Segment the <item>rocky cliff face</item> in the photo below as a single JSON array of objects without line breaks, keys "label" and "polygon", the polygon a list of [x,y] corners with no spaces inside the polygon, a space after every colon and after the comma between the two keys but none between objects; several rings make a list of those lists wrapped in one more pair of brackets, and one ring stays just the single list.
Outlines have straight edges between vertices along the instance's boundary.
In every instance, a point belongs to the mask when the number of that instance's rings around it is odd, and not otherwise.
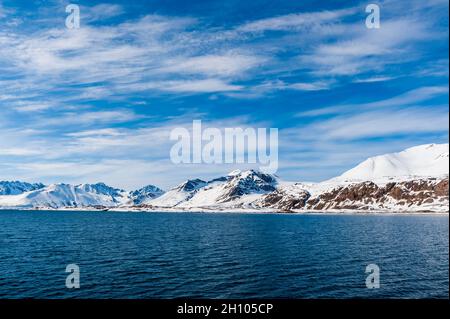
[{"label": "rocky cliff face", "polygon": [[345,185],[338,185],[327,190],[312,195],[306,190],[300,190],[296,192],[288,192],[284,190],[277,190],[264,196],[258,204],[262,207],[277,209],[288,211],[303,210],[317,210],[321,211],[332,210],[342,210],[381,211],[448,211],[449,197],[449,180],[447,176],[446,178],[426,178],[397,182],[390,182],[383,185],[379,185],[371,181],[356,183],[352,183]]},{"label": "rocky cliff face", "polygon": [[432,210],[436,206],[441,206],[448,205],[448,177],[442,180],[432,178],[428,179],[422,179],[399,182],[391,182],[384,185],[378,185],[373,182],[365,182],[336,187],[331,190],[310,198],[304,206],[308,209],[319,210],[340,209],[363,210],[390,210],[394,209],[399,210],[428,211]]},{"label": "rocky cliff face", "polygon": [[278,210],[287,211],[304,209],[308,200],[312,196],[308,191],[304,189],[298,184],[291,185],[293,186],[282,188],[284,187],[279,188],[272,192],[268,194],[263,196],[255,205],[262,208],[270,208]]},{"label": "rocky cliff face", "polygon": [[448,208],[448,178],[440,180],[435,178],[421,179],[399,182],[391,182],[384,185],[378,185],[373,182],[366,182],[340,186],[317,196],[309,198],[305,206],[308,209],[321,210],[338,209],[371,210],[391,210],[396,211],[400,210],[423,211],[434,211],[437,207]]}]

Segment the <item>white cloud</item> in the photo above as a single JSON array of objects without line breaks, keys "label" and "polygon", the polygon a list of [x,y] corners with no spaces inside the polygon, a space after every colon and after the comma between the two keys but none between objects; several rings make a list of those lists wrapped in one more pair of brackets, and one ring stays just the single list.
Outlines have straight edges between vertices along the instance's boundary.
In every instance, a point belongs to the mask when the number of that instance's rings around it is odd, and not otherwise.
[{"label": "white cloud", "polygon": [[175,92],[200,93],[212,93],[217,92],[238,91],[242,89],[242,86],[230,84],[218,79],[206,79],[204,80],[182,81],[170,81],[161,83],[159,89],[164,91]]},{"label": "white cloud", "polygon": [[[257,20],[228,28],[211,28],[195,18],[168,17],[157,15],[148,15],[141,18],[108,25],[85,24],[77,30],[56,27],[29,32],[16,29],[0,32],[0,67],[25,80],[39,93],[56,87],[66,92],[66,98],[89,99],[95,100],[121,98],[148,83],[144,91],[151,95],[161,93],[225,93],[236,98],[261,97],[264,93],[287,87],[276,86],[264,91],[264,84],[281,75],[299,72],[310,77],[300,83],[291,85],[289,89],[308,90],[321,90],[332,87],[333,77],[356,75],[376,70],[376,76],[361,78],[384,79],[391,77],[385,72],[387,66],[405,62],[405,50],[423,40],[438,36],[430,32],[432,23],[414,15],[408,18],[384,19],[380,30],[369,30],[361,23],[350,22],[345,19],[356,17],[361,7],[337,10],[297,13]],[[124,12],[123,8],[114,4],[102,4],[91,7],[82,7],[88,21],[116,16]],[[300,53],[296,58],[286,58],[278,56],[287,50]],[[282,31],[284,36],[273,39],[263,31]],[[23,106],[23,110],[44,110],[44,105]],[[31,87],[18,92],[18,96],[28,94]],[[239,84],[234,83],[256,79],[250,84]],[[243,94],[234,94],[245,87],[247,92]],[[413,61],[416,57],[408,53],[407,58]],[[103,88],[95,87],[97,83],[103,83]],[[74,84],[83,86],[75,89]]]},{"label": "white cloud", "polygon": [[332,23],[334,24],[344,17],[354,14],[356,10],[352,8],[351,9],[347,9],[331,11],[325,11],[305,13],[290,14],[276,17],[258,20],[247,23],[238,28],[239,31],[250,32],[275,31],[287,31],[307,29],[316,24]]},{"label": "white cloud", "polygon": [[448,93],[449,91],[448,87],[440,86],[431,86],[427,87],[420,87],[406,92],[400,95],[394,97],[372,102],[355,104],[340,105],[315,109],[298,113],[297,116],[302,117],[317,116],[334,114],[345,113],[352,113],[358,111],[364,111],[372,109],[407,106],[413,104],[417,104]]},{"label": "white cloud", "polygon": [[86,7],[82,6],[80,9],[80,13],[82,18],[83,23],[89,23],[97,21],[103,21],[110,18],[118,16],[124,13],[124,10],[122,6],[115,4],[102,3],[91,7]]},{"label": "white cloud", "polygon": [[[349,34],[355,35],[353,37],[340,39],[331,43],[321,44],[317,45],[311,53],[299,57],[301,62],[312,67],[313,73],[317,75],[326,75],[347,76],[356,75],[372,71],[384,71],[385,67],[394,64],[402,63],[416,58],[407,47],[415,43],[425,40],[429,40],[435,35],[430,32],[428,23],[422,20],[410,19],[397,19],[393,20],[384,20],[381,29],[367,29],[362,23],[357,25],[349,25],[347,29],[355,29]],[[403,31],[408,29],[408,33]]]},{"label": "white cloud", "polygon": [[441,109],[409,107],[401,110],[378,111],[362,112],[352,115],[336,117],[330,120],[325,120],[305,127],[302,131],[304,136],[318,135],[325,140],[348,139],[358,139],[376,137],[384,137],[399,134],[414,134],[444,132],[448,131],[448,112]]},{"label": "white cloud", "polygon": [[207,55],[184,58],[179,58],[172,60],[166,60],[167,66],[163,67],[159,70],[162,72],[195,74],[202,73],[208,76],[225,76],[227,77],[235,75],[240,75],[246,71],[258,66],[265,62],[265,58],[256,56],[240,54],[226,54],[224,55]]},{"label": "white cloud", "polygon": [[78,125],[83,126],[90,126],[98,124],[107,125],[117,123],[124,123],[136,120],[142,118],[142,116],[136,114],[130,110],[115,110],[113,111],[92,111],[70,112],[64,112],[61,114],[56,114],[52,116],[45,115],[41,115],[41,117],[35,117],[40,121],[33,126],[36,127],[64,127],[66,126],[73,127]]},{"label": "white cloud", "polygon": [[124,134],[119,131],[120,130],[110,128],[106,128],[104,129],[92,130],[88,130],[70,133],[66,134],[67,136],[74,137],[79,137],[98,136],[120,136]]},{"label": "white cloud", "polygon": [[389,81],[397,78],[393,76],[372,76],[374,77],[363,78],[354,80],[354,83],[369,83],[380,82]]},{"label": "white cloud", "polygon": [[0,151],[0,156],[27,156],[36,155],[40,154],[40,152],[32,149],[15,147],[16,148],[1,148]]},{"label": "white cloud", "polygon": [[311,91],[316,91],[329,89],[331,83],[326,81],[315,81],[317,82],[303,83],[294,83],[287,86],[287,88],[294,89],[294,90]]}]

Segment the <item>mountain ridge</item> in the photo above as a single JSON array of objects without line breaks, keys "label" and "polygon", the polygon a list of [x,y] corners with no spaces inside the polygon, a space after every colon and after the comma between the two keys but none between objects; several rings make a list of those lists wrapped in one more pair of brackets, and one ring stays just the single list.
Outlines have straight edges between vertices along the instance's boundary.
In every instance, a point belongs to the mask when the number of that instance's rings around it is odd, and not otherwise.
[{"label": "mountain ridge", "polygon": [[0,209],[86,209],[90,208],[112,210],[223,210],[289,211],[293,212],[304,211],[358,210],[363,211],[425,211],[448,212],[448,144],[426,144],[410,148],[400,152],[381,155],[369,158],[337,177],[320,183],[285,183],[276,176],[254,170],[242,171],[237,170],[226,175],[207,181],[199,179],[190,179],[174,187],[166,192],[154,185],[148,185],[140,189],[128,192],[102,183],[73,185],[67,184],[56,184],[46,185],[39,183],[34,184],[16,181],[12,182],[0,182]]}]

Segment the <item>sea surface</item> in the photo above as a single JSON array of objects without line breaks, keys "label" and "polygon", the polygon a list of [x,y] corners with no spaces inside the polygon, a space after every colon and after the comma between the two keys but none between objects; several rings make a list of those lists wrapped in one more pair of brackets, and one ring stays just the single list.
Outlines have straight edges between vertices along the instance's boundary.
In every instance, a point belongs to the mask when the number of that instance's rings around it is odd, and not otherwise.
[{"label": "sea surface", "polygon": [[[177,297],[202,298],[449,298],[449,215],[306,215],[214,213],[148,213],[21,211],[0,211],[0,298],[173,298]],[[374,263],[380,268],[380,289],[366,289],[366,267]],[[77,264],[80,270],[80,289],[66,289],[67,264]]]}]

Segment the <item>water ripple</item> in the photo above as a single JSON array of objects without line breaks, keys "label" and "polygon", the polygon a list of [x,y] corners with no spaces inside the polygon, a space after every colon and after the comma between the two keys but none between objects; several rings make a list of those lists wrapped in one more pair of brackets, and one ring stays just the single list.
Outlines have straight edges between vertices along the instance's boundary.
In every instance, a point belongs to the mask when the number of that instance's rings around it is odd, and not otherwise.
[{"label": "water ripple", "polygon": [[[394,216],[235,214],[193,214],[66,212],[32,212],[2,211],[0,218],[0,298],[7,298],[208,298],[448,298],[449,271],[448,250],[448,216]],[[65,288],[65,266],[75,262],[81,269],[81,289],[69,290]],[[365,266],[375,262],[381,269],[381,289],[367,289],[365,285]]]}]

